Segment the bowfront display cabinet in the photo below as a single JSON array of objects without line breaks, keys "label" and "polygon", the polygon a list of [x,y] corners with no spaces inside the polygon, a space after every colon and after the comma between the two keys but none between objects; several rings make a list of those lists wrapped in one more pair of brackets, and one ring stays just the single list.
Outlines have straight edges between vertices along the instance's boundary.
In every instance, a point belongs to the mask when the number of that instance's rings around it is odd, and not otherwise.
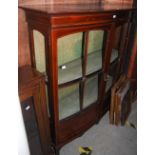
[{"label": "bowfront display cabinet", "polygon": [[113,84],[121,72],[121,66],[123,62],[123,54],[126,50],[133,8],[131,6],[113,5],[115,6],[107,5],[91,5],[87,6],[83,5],[38,5],[36,6],[26,6],[22,7],[25,11],[28,24],[31,53],[31,61],[32,67],[45,74],[46,78],[46,90],[49,115],[51,122],[51,131],[53,143],[58,154],[59,150],[63,145],[82,134],[95,123],[97,123],[103,114],[104,109],[106,105],[104,101],[110,90]]}]

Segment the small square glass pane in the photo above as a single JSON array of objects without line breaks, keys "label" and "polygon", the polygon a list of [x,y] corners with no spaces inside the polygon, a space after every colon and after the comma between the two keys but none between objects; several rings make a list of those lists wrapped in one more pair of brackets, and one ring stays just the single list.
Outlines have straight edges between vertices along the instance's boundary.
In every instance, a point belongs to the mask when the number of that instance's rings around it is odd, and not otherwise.
[{"label": "small square glass pane", "polygon": [[105,37],[105,32],[102,30],[94,30],[96,31],[91,31],[89,32],[88,45],[88,55],[87,66],[86,73],[87,75],[94,72],[99,70],[102,69],[102,58],[103,48],[103,44]]},{"label": "small square glass pane", "polygon": [[76,113],[80,111],[80,101],[79,88],[79,84],[73,84],[73,85],[65,87],[66,88],[59,88],[58,92],[59,98],[59,120],[61,120]]},{"label": "small square glass pane", "polygon": [[83,107],[85,108],[92,104],[96,102],[98,98],[98,75],[95,76],[90,78],[89,78],[86,80],[84,90],[84,96]]},{"label": "small square glass pane", "polygon": [[76,33],[68,35],[65,36],[58,39],[58,83],[60,84],[64,83],[80,78],[82,75],[82,46],[83,34],[81,31],[80,33]]}]

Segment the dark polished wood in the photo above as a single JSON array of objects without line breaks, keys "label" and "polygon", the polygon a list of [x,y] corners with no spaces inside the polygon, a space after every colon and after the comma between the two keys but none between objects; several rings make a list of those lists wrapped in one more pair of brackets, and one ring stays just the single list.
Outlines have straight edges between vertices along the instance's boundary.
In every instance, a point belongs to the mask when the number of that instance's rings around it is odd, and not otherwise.
[{"label": "dark polished wood", "polygon": [[129,64],[127,77],[131,80],[131,89],[132,89],[134,97],[137,97],[136,90],[137,92],[137,32],[134,37],[134,40],[132,49],[130,59],[130,64]]},{"label": "dark polished wood", "polygon": [[137,74],[137,34],[135,34],[133,45],[133,46],[131,54],[130,62],[128,70],[128,78],[132,79],[136,79],[137,77],[136,72]]},{"label": "dark polished wood", "polygon": [[70,139],[74,139],[74,137],[78,137],[79,136],[83,133],[94,124],[95,124],[97,116],[97,105],[95,104],[85,109],[80,113],[69,119],[67,119],[64,121],[60,122],[58,130],[59,130],[59,134],[58,141],[59,145],[57,146],[59,147],[63,146],[65,143],[70,141]]},{"label": "dark polished wood", "polygon": [[113,3],[95,4],[91,4],[91,3],[88,5],[79,4],[75,4],[61,5],[62,4],[56,5],[58,4],[51,5],[47,4],[37,5],[29,5],[21,7],[27,10],[33,10],[35,11],[44,13],[53,15],[56,14],[60,15],[79,13],[79,14],[88,13],[99,13],[115,11],[117,12],[121,10],[132,10],[133,8],[132,4],[118,3]]},{"label": "dark polished wood", "polygon": [[49,121],[47,113],[47,108],[45,94],[45,87],[44,76],[34,69],[33,69],[29,66],[24,66],[20,68],[19,67],[18,76],[19,74],[18,78],[19,84],[18,82],[19,92],[19,96],[21,104],[21,106],[26,102],[28,102],[29,98],[32,98],[33,102],[34,109],[36,117],[36,123],[38,126],[39,137],[41,144],[41,148],[31,148],[34,149],[41,149],[43,154],[44,155],[53,155],[51,145],[51,138],[49,125]]},{"label": "dark polished wood", "polygon": [[[114,37],[116,29],[119,25],[129,24],[131,15],[133,10],[134,10],[131,5],[116,4],[116,5],[103,4],[103,5],[61,5],[45,5],[25,6],[21,6],[25,11],[29,29],[29,33],[31,52],[31,63],[34,68],[36,63],[35,58],[32,32],[34,29],[39,31],[43,34],[45,38],[45,42],[46,68],[48,79],[48,86],[49,108],[51,115],[51,133],[54,145],[56,149],[56,153],[58,154],[59,150],[63,145],[82,134],[89,128],[94,124],[99,121],[106,109],[108,109],[108,104],[109,96],[105,98],[105,88],[107,81],[107,76],[110,71],[110,60],[115,38]],[[82,59],[83,76],[75,81],[70,81],[62,85],[58,85],[58,51],[57,42],[58,38],[78,32],[85,32],[84,39],[85,45],[84,49],[85,53]],[[104,52],[102,56],[102,69],[93,75],[99,75],[99,82],[100,80],[98,91],[99,89],[98,97],[97,101],[93,104],[85,109],[82,109],[83,103],[84,84],[86,80],[89,75],[86,76],[86,69],[87,55],[86,57],[88,43],[88,39],[87,32],[93,30],[105,30],[107,33],[105,42],[103,43],[104,47]],[[65,87],[78,81],[80,82],[80,112],[74,115],[63,120],[59,121],[59,113],[58,90],[59,87]],[[125,50],[127,42],[126,38],[122,37],[123,43],[121,45],[121,51]],[[128,33],[128,26],[127,29],[124,33],[127,33],[123,36],[127,37]]]},{"label": "dark polished wood", "polygon": [[119,3],[132,4],[133,2],[133,0],[84,0],[86,1],[80,0],[68,0],[70,1],[66,0],[20,0],[20,2],[19,0],[20,4],[25,5],[32,4],[30,5],[43,4],[65,4],[63,5],[68,4],[86,4],[88,5],[93,3],[94,4],[110,3]]}]

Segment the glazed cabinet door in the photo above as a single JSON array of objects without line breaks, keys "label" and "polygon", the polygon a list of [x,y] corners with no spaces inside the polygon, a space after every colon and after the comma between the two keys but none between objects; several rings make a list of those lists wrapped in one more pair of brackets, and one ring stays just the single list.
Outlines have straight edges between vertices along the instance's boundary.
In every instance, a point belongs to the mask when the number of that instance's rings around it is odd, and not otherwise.
[{"label": "glazed cabinet door", "polygon": [[107,40],[110,29],[109,27],[101,27],[93,29],[87,28],[83,29],[79,28],[80,29],[71,29],[61,30],[61,29],[53,31],[53,53],[55,53],[53,59],[56,61],[57,71],[56,70],[57,76],[55,77],[57,80],[57,86],[58,90],[56,95],[57,97],[58,121],[62,121],[78,114],[92,105],[99,103],[99,99],[101,87],[103,87],[103,83],[102,78],[104,74],[104,66],[106,47]]}]

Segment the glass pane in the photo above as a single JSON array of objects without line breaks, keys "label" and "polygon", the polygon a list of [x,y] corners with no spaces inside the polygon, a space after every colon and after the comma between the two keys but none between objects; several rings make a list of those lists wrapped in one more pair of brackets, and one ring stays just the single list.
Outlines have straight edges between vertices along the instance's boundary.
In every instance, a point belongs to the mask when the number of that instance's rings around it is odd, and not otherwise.
[{"label": "glass pane", "polygon": [[123,26],[122,25],[118,27],[117,26],[115,33],[114,43],[112,51],[110,63],[114,62],[120,55],[119,52],[121,44],[122,39],[122,35],[123,31],[122,32],[123,28],[122,30]]},{"label": "glass pane", "polygon": [[84,94],[84,99],[83,104],[84,108],[87,107],[97,101],[98,97],[98,75],[87,79],[85,83]]},{"label": "glass pane", "polygon": [[69,35],[63,37],[58,39],[58,83],[60,84],[74,80],[80,78],[82,75],[82,59],[81,61],[82,55],[82,47],[83,33],[81,32],[79,33],[77,33]]},{"label": "glass pane", "polygon": [[103,42],[105,38],[105,32],[102,30],[97,30],[95,31],[91,31],[89,32],[88,47],[88,61],[86,73],[89,74],[101,69],[102,67],[102,58],[103,46]]},{"label": "glass pane", "polygon": [[113,80],[113,77],[109,75],[108,74],[108,79],[106,85],[105,92],[107,92],[111,89]]},{"label": "glass pane", "polygon": [[116,28],[114,39],[114,42],[112,50],[110,62],[111,64],[109,69],[108,82],[107,80],[105,92],[111,91],[109,90],[111,89],[113,82],[114,79],[115,81],[117,77],[116,73],[117,74],[118,65],[119,63],[118,58],[120,57],[120,53],[119,52],[122,39],[121,36],[122,38],[122,26],[120,26]]},{"label": "glass pane", "polygon": [[42,33],[38,32],[40,31],[33,30],[34,45],[35,55],[36,69],[41,72],[44,73],[46,73],[46,69],[45,56],[45,39]]},{"label": "glass pane", "polygon": [[118,50],[113,48],[112,51],[111,58],[110,59],[110,63],[114,62],[118,57]]},{"label": "glass pane", "polygon": [[59,98],[59,120],[63,119],[76,113],[80,111],[80,103],[79,88],[79,84],[73,84],[73,85],[63,88],[59,88],[58,92]]}]

